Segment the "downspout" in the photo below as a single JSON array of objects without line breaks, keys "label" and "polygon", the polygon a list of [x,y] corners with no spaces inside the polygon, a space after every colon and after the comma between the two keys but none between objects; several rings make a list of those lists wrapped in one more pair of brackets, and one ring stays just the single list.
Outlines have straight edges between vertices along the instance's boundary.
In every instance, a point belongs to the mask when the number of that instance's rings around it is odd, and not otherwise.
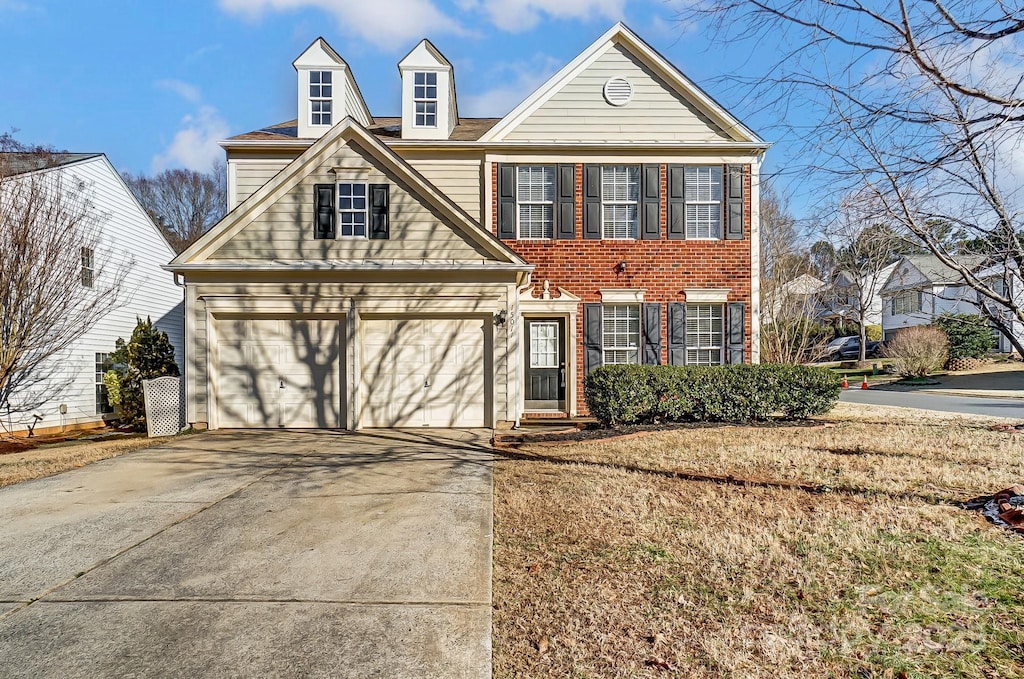
[{"label": "downspout", "polygon": [[[524,378],[523,371],[522,349],[517,335],[515,339],[517,349],[514,374],[515,388],[515,410],[514,429],[519,429],[521,425],[521,420],[523,397],[523,382]],[[517,334],[522,332],[518,326],[522,320],[520,312],[519,301],[521,294],[532,285],[532,272],[527,272],[524,283],[516,288],[514,303],[515,307],[515,313],[510,315],[509,327],[514,329]]]}]

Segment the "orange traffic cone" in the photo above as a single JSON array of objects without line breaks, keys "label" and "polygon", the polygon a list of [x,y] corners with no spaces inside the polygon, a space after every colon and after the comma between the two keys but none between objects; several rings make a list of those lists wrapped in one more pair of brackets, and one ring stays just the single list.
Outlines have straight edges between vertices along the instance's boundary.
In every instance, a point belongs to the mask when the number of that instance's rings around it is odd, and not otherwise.
[{"label": "orange traffic cone", "polygon": [[842,379],[842,389],[845,389],[843,390],[849,389],[849,383],[847,377],[844,375]]},{"label": "orange traffic cone", "polygon": [[861,387],[862,390],[865,390],[869,388],[866,374],[863,379],[863,381]]}]

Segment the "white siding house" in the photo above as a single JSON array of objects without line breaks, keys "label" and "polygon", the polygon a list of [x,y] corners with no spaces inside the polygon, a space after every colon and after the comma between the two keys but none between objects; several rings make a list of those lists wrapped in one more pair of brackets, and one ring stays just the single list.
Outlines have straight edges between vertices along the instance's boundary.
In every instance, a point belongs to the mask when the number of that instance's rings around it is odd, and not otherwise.
[{"label": "white siding house", "polygon": [[[183,288],[175,284],[173,275],[160,268],[175,256],[172,249],[104,154],[57,154],[58,165],[40,172],[64,172],[63,182],[73,181],[76,185],[83,186],[100,220],[100,239],[95,253],[96,261],[133,262],[123,284],[127,300],[111,309],[88,331],[70,345],[58,359],[62,367],[57,381],[69,384],[35,412],[42,416],[34,431],[87,426],[102,422],[105,397],[99,390],[100,367],[107,355],[113,351],[118,338],[129,339],[138,319],[150,317],[156,326],[167,333],[175,348],[179,369],[184,369],[183,352]],[[26,430],[33,420],[32,413],[11,416],[14,431]]]}]

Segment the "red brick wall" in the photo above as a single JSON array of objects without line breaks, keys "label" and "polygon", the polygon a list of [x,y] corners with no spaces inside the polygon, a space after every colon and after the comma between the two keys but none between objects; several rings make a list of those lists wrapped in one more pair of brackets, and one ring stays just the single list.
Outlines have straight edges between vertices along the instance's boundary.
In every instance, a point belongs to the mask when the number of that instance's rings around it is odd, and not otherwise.
[{"label": "red brick wall", "polygon": [[[637,288],[645,290],[644,301],[662,304],[662,363],[667,363],[667,303],[685,301],[684,288],[730,288],[729,302],[746,302],[746,320],[745,356],[750,360],[751,344],[750,334],[751,320],[750,178],[748,165],[744,175],[744,208],[745,240],[694,241],[666,239],[667,205],[667,167],[661,165],[661,239],[628,241],[587,240],[582,238],[583,202],[583,164],[577,164],[575,174],[576,212],[576,238],[572,240],[526,241],[503,241],[535,267],[532,279],[536,293],[548,279],[552,292],[561,287],[587,302],[601,302],[600,288]],[[583,314],[580,308],[576,330],[577,409],[582,413],[586,412],[583,390]],[[492,228],[496,230],[498,219],[497,164],[492,164]],[[627,264],[625,272],[619,273],[616,266],[624,260]]]}]

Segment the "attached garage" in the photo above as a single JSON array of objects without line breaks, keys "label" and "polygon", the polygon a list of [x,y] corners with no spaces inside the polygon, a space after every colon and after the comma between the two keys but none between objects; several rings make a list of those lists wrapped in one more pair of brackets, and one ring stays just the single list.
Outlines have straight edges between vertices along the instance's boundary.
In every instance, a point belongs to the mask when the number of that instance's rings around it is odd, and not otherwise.
[{"label": "attached garage", "polygon": [[344,409],[344,335],[342,319],[274,318],[220,318],[216,322],[216,401],[219,428],[336,428],[345,426]]},{"label": "attached garage", "polygon": [[486,414],[491,408],[485,390],[487,330],[486,318],[363,318],[360,324],[361,352],[361,387],[365,398],[360,424],[365,427],[482,427],[488,425]]}]

